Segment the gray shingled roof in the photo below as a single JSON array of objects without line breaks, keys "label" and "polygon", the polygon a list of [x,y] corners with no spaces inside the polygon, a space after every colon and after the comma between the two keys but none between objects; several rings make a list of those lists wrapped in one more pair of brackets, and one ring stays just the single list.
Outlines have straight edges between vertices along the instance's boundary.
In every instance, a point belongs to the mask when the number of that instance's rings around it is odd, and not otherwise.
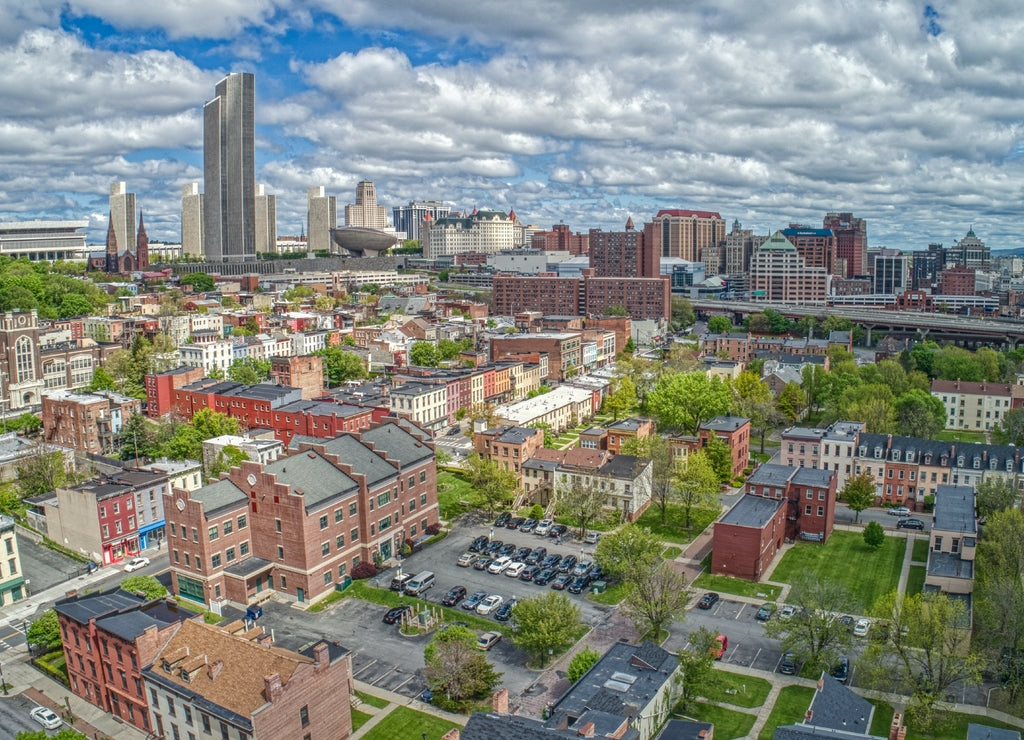
[{"label": "gray shingled roof", "polygon": [[359,494],[359,486],[354,480],[329,462],[317,452],[309,451],[274,461],[265,466],[264,472],[274,474],[278,483],[288,484],[294,492],[304,496],[306,514],[315,510],[327,503],[342,498]]},{"label": "gray shingled roof", "polygon": [[372,488],[384,481],[397,478],[399,472],[398,468],[351,435],[347,434],[334,438],[326,439],[297,434],[289,444],[289,451],[299,450],[303,443],[322,446],[328,454],[337,456],[340,463],[352,466],[354,473],[366,476],[367,487]]},{"label": "gray shingled roof", "polygon": [[835,730],[859,732],[863,734],[869,733],[874,708],[872,704],[830,676],[823,672],[819,681],[822,689],[816,690],[810,706],[813,715],[811,723],[816,726]]},{"label": "gray shingled roof", "polygon": [[756,485],[785,487],[798,469],[791,466],[765,463],[757,467],[747,479],[748,485]]},{"label": "gray shingled roof", "polygon": [[241,503],[248,503],[248,495],[229,480],[225,478],[204,486],[190,494],[191,499],[200,501],[203,505],[205,514],[211,516],[224,509],[237,506]]},{"label": "gray shingled roof", "polygon": [[373,444],[375,450],[384,451],[389,459],[397,461],[404,467],[414,466],[434,457],[434,450],[414,437],[411,433],[395,423],[389,423],[367,430],[361,434],[362,440]]},{"label": "gray shingled roof", "polygon": [[936,487],[933,530],[942,530],[968,534],[977,534],[977,522],[975,512],[975,493],[973,488],[968,486],[940,485]]}]

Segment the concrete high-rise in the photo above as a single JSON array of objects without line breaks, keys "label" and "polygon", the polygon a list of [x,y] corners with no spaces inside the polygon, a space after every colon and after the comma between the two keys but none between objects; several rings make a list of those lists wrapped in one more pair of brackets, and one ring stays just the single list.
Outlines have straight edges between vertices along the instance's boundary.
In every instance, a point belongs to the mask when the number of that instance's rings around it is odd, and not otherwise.
[{"label": "concrete high-rise", "polygon": [[396,206],[392,208],[394,227],[396,231],[405,233],[407,239],[421,239],[420,232],[421,225],[427,215],[433,220],[446,217],[450,214],[450,207],[441,202],[435,201],[413,201],[405,206]]},{"label": "concrete high-rise", "polygon": [[308,251],[312,252],[323,251],[331,251],[332,241],[330,230],[337,228],[337,206],[336,197],[326,195],[325,187],[319,186],[308,189],[308,204],[307,217],[308,239]]},{"label": "concrete high-rise", "polygon": [[276,195],[265,194],[265,186],[261,184],[256,187],[255,195],[255,244],[257,253],[276,253],[277,234],[276,225]]},{"label": "concrete high-rise", "polygon": [[136,252],[136,194],[126,192],[126,182],[115,182],[110,185],[109,206],[110,220],[118,250]]},{"label": "concrete high-rise", "polygon": [[203,245],[204,236],[203,227],[203,194],[199,192],[199,183],[191,183],[182,187],[181,198],[181,240],[183,254],[194,257],[200,257],[204,254]]},{"label": "concrete high-rise", "polygon": [[719,213],[700,211],[671,209],[659,211],[653,220],[656,248],[662,257],[675,257],[692,262],[701,261],[701,250],[707,246],[716,246],[725,239],[725,222]]},{"label": "concrete high-rise", "polygon": [[653,239],[642,231],[636,231],[633,222],[629,217],[623,232],[605,232],[599,229],[589,230],[590,264],[596,277],[657,278],[660,274],[660,256],[654,247]]},{"label": "concrete high-rise", "polygon": [[347,226],[353,226],[376,229],[386,229],[388,225],[386,207],[377,205],[375,187],[373,182],[364,180],[358,183],[356,190],[356,203],[345,206],[345,222]]},{"label": "concrete high-rise", "polygon": [[216,97],[204,105],[204,240],[205,256],[208,261],[238,261],[255,259],[255,248],[254,75],[250,73],[233,73],[218,82],[215,89]]}]

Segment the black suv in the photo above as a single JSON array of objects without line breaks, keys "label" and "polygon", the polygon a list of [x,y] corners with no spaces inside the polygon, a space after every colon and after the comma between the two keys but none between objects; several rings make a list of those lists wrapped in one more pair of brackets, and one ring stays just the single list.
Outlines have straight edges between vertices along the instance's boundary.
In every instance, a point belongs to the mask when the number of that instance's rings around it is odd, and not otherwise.
[{"label": "black suv", "polygon": [[441,600],[442,605],[447,606],[454,606],[467,595],[467,589],[463,586],[456,586],[451,588]]},{"label": "black suv", "polygon": [[547,550],[543,547],[537,547],[531,551],[524,561],[528,565],[533,565],[542,561],[547,555]]},{"label": "black suv", "polygon": [[468,549],[469,552],[478,553],[483,552],[488,544],[488,540],[487,536],[481,536],[474,539]]},{"label": "black suv", "polygon": [[512,518],[512,514],[509,512],[502,512],[497,518],[494,523],[494,526],[499,527],[505,526],[508,521]]},{"label": "black suv", "polygon": [[897,522],[897,528],[901,529],[924,530],[924,522],[919,519],[913,518],[906,519],[902,519]]}]

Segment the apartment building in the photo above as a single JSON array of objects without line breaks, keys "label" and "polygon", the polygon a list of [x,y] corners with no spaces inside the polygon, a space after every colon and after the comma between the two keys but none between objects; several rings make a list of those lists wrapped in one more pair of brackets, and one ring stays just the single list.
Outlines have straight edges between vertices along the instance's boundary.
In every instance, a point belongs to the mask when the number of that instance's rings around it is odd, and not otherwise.
[{"label": "apartment building", "polygon": [[141,412],[141,401],[109,390],[90,393],[79,393],[63,390],[45,392],[42,396],[42,432],[44,440],[83,452],[103,455],[113,453],[120,445],[120,430],[131,415]]},{"label": "apartment building", "polygon": [[281,385],[300,389],[302,400],[312,400],[322,396],[324,388],[323,359],[320,355],[305,354],[300,356],[288,357],[274,357],[270,359],[271,364],[270,377],[271,382]]},{"label": "apartment building", "polygon": [[548,356],[548,380],[562,381],[579,371],[582,364],[582,334],[578,332],[538,332],[524,335],[491,336],[490,341],[490,360],[494,362],[525,353],[542,353]]},{"label": "apartment building", "polygon": [[750,464],[750,419],[736,416],[718,416],[700,425],[699,430],[700,447],[706,447],[712,437],[716,437],[722,440],[728,447],[731,453],[731,473],[733,478],[739,478]]},{"label": "apartment building", "polygon": [[823,304],[828,296],[829,274],[825,267],[809,267],[795,246],[778,230],[754,251],[750,263],[750,294],[752,300],[778,303]]},{"label": "apartment building", "polygon": [[974,567],[979,531],[975,507],[976,499],[973,486],[937,486],[932,526],[929,536],[929,550],[924,588],[925,592],[939,592],[956,595],[966,595],[974,592]]},{"label": "apartment building", "polygon": [[142,671],[148,695],[153,733],[160,738],[215,737],[224,740],[277,740],[283,738],[307,740],[342,740],[352,733],[351,715],[352,675],[350,651],[324,639],[298,653],[273,646],[272,636],[239,620],[222,626],[188,620],[179,624],[150,665]]},{"label": "apartment building", "polygon": [[24,585],[25,581],[23,571],[21,567],[20,556],[15,529],[15,519],[6,515],[0,515],[0,608],[21,600],[25,594]]},{"label": "apartment building", "polygon": [[147,400],[147,416],[152,419],[160,418],[171,412],[173,407],[174,391],[199,380],[206,375],[202,368],[183,365],[176,368],[162,372],[147,375],[144,382]]},{"label": "apartment building", "polygon": [[491,460],[504,469],[515,472],[518,484],[522,482],[522,464],[532,457],[536,451],[544,446],[544,434],[542,429],[504,425],[473,433],[474,450],[480,457]]},{"label": "apartment building", "polygon": [[495,415],[510,425],[522,427],[531,427],[544,423],[556,434],[592,418],[600,404],[600,392],[587,389],[564,385],[551,391],[532,398],[499,406],[495,410]]},{"label": "apartment building", "polygon": [[194,334],[192,338],[201,339],[190,344],[184,344],[179,347],[179,352],[182,363],[187,366],[201,368],[206,375],[216,372],[225,377],[234,359],[233,341],[216,339],[211,337]]},{"label": "apartment building", "polygon": [[1000,426],[1009,408],[1018,408],[1024,406],[1024,385],[936,379],[932,381],[931,395],[941,400],[946,411],[946,428],[979,431],[987,431]]},{"label": "apartment building", "polygon": [[447,400],[448,384],[407,382],[393,387],[389,395],[390,410],[393,414],[407,418],[422,428],[439,432],[450,423]]}]

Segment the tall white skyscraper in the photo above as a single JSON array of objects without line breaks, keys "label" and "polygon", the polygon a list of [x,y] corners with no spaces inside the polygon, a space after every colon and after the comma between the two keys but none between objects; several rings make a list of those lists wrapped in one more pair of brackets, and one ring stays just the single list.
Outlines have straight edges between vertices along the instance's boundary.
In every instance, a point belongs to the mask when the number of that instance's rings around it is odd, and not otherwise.
[{"label": "tall white skyscraper", "polygon": [[118,251],[135,252],[137,231],[136,220],[136,205],[135,194],[126,192],[126,182],[115,182],[110,185],[109,205],[110,217]]},{"label": "tall white skyscraper", "polygon": [[204,105],[204,244],[206,259],[210,261],[235,261],[255,259],[256,246],[255,227],[254,121],[254,75],[250,73],[232,73],[216,84],[216,97]]},{"label": "tall white skyscraper", "polygon": [[181,240],[183,254],[195,257],[202,257],[204,253],[203,244],[204,237],[203,228],[203,204],[204,196],[199,191],[199,183],[191,183],[182,187],[181,208]]},{"label": "tall white skyscraper", "polygon": [[255,198],[255,241],[257,253],[276,253],[277,234],[276,227],[276,195],[265,194],[265,185],[256,185]]},{"label": "tall white skyscraper", "polygon": [[374,182],[364,180],[358,183],[356,190],[356,203],[345,206],[345,222],[347,226],[353,226],[377,229],[386,229],[388,225],[386,208],[377,204]]},{"label": "tall white skyscraper", "polygon": [[309,252],[322,251],[331,251],[331,240],[330,229],[337,228],[337,204],[335,196],[327,196],[323,186],[308,188],[308,210],[307,217],[308,239],[308,248]]}]

